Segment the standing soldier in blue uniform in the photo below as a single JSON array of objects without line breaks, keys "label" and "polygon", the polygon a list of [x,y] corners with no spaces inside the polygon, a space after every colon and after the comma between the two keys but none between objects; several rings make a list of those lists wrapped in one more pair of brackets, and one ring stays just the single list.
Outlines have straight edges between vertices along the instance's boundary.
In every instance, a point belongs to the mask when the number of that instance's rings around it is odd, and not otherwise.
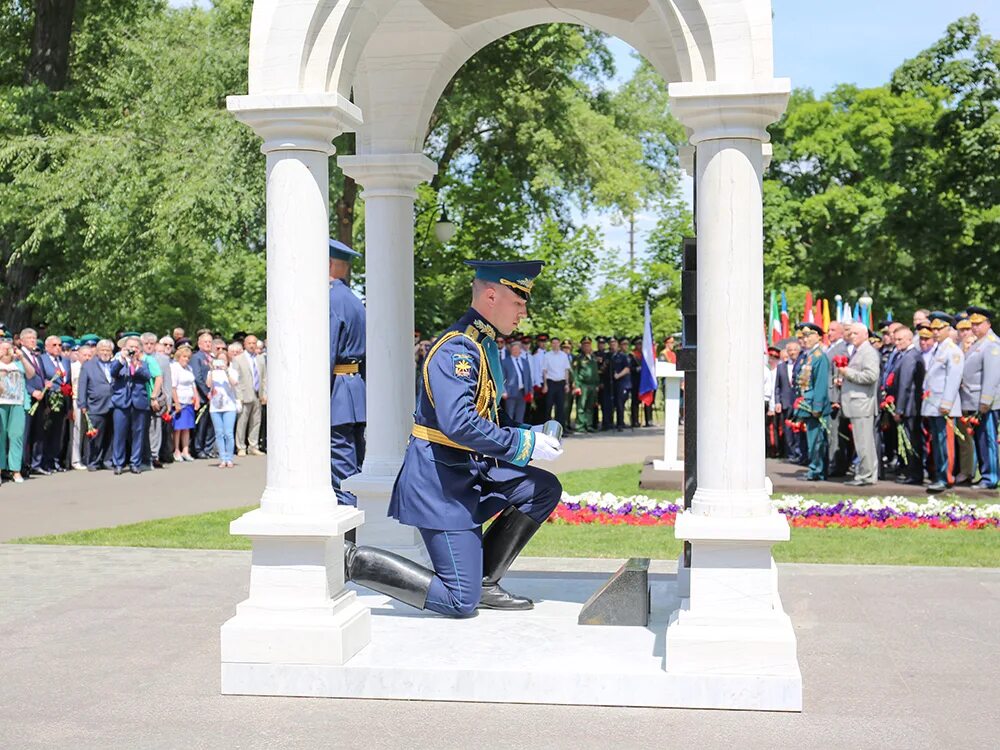
[{"label": "standing soldier in blue uniform", "polygon": [[940,492],[954,485],[954,444],[955,436],[953,419],[961,416],[960,387],[964,365],[964,356],[960,348],[951,338],[953,319],[948,313],[937,311],[930,314],[930,327],[937,342],[932,352],[924,381],[924,398],[921,409],[921,415],[928,418],[932,446],[935,480],[925,490],[930,493]]},{"label": "standing soldier in blue uniform", "polygon": [[[476,270],[471,308],[435,342],[425,359],[412,436],[392,493],[388,515],[419,530],[435,569],[429,570],[392,552],[346,543],[345,575],[349,579],[415,607],[453,616],[467,616],[477,608],[531,609],[532,600],[506,592],[498,583],[510,565],[559,502],[562,486],[553,474],[527,464],[532,460],[553,460],[562,453],[557,439],[525,424],[513,424],[499,404],[505,386],[495,339],[498,334],[509,335],[527,314],[527,301],[542,262],[467,262]],[[485,533],[481,525],[499,513]]]},{"label": "standing soldier in blue uniform", "polygon": [[805,351],[802,367],[798,376],[798,385],[801,398],[796,412],[806,425],[808,456],[808,470],[802,478],[812,482],[826,480],[828,453],[827,420],[831,412],[830,392],[830,362],[820,345],[823,329],[814,323],[802,323],[799,328]]},{"label": "standing soldier in blue uniform", "polygon": [[[969,406],[976,409],[978,422],[974,433],[981,477],[981,481],[975,486],[979,489],[997,489],[1000,478],[998,466],[998,423],[1000,419],[1000,338],[991,328],[993,313],[983,307],[971,306],[967,310],[973,333],[977,339],[966,354],[966,375],[970,372],[969,363],[973,365],[973,384],[970,390],[971,400]],[[963,382],[963,402],[967,385]]]},{"label": "standing soldier in blue uniform", "polygon": [[354,495],[341,489],[341,482],[361,471],[365,450],[366,398],[363,374],[366,335],[365,330],[366,320],[364,304],[349,288],[352,261],[361,255],[337,240],[329,239],[330,308],[330,447],[332,484],[340,504],[356,506],[358,501]]}]

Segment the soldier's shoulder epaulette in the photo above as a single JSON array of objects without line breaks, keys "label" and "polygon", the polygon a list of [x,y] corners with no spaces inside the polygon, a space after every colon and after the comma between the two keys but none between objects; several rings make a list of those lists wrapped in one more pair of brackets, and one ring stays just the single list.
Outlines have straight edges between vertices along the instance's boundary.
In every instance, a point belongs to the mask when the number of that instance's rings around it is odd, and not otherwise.
[{"label": "soldier's shoulder epaulette", "polygon": [[825,356],[821,351],[817,349],[814,353],[813,351],[812,360],[817,360],[821,359]]}]

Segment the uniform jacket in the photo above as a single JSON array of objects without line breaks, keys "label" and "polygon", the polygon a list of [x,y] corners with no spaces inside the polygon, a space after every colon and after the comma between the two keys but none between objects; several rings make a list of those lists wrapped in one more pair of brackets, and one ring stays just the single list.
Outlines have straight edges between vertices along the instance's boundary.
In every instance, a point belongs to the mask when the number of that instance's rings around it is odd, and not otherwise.
[{"label": "uniform jacket", "polygon": [[880,370],[880,358],[878,353],[870,343],[866,341],[857,348],[843,372],[843,383],[841,387],[841,405],[843,416],[850,418],[874,417],[878,410],[878,393]]},{"label": "uniform jacket", "polygon": [[611,378],[615,389],[619,391],[628,391],[632,388],[631,377],[631,371],[617,379],[613,377],[624,369],[631,368],[631,357],[628,353],[619,351],[611,355],[609,368],[612,374]]},{"label": "uniform jacket", "polygon": [[[82,365],[77,388],[77,399],[79,407],[95,415],[103,415],[109,413],[112,407],[112,385],[114,378],[108,379],[97,356],[96,355]],[[107,363],[110,372],[111,362]]]},{"label": "uniform jacket", "polygon": [[896,374],[893,385],[889,390],[890,395],[894,395],[896,412],[903,417],[915,417],[920,415],[925,369],[923,357],[918,345],[914,344],[897,357],[894,370]]},{"label": "uniform jacket", "polygon": [[974,342],[965,354],[962,382],[960,389],[962,410],[967,412],[979,410],[980,406],[985,406],[991,409],[1000,409],[1000,338],[990,329],[986,336]]},{"label": "uniform jacket", "polygon": [[830,369],[830,360],[818,345],[805,354],[798,378],[798,386],[803,400],[799,410],[809,417],[829,416],[831,408],[829,393]]},{"label": "uniform jacket", "polygon": [[524,467],[529,461],[534,447],[535,435],[527,425],[515,425],[498,405],[505,385],[495,342],[496,330],[477,312],[471,308],[460,320],[437,339],[425,359],[415,415],[415,432],[424,429],[436,430],[459,448],[411,436],[403,464],[395,483],[388,514],[405,524],[422,528],[442,530],[472,529],[479,526],[503,507],[504,503],[488,497],[481,497],[480,484],[485,466],[500,461]]},{"label": "uniform jacket", "polygon": [[921,410],[921,416],[935,417],[942,416],[940,409],[947,409],[950,416],[955,417],[961,416],[960,387],[964,363],[964,355],[958,345],[946,338],[933,349],[929,365],[926,372],[924,382],[924,398]]},{"label": "uniform jacket", "polygon": [[255,360],[258,372],[258,391],[254,390],[253,370],[249,353],[245,351],[233,360],[233,364],[238,373],[239,379],[236,387],[236,395],[243,403],[250,403],[266,395],[266,358],[263,354],[257,353]]},{"label": "uniform jacket", "polygon": [[148,366],[145,362],[141,363],[134,373],[130,373],[130,368],[120,357],[116,356],[111,360],[112,390],[111,400],[114,408],[125,409],[130,407],[140,410],[150,410],[150,402],[145,385],[151,378]]},{"label": "uniform jacket", "polygon": [[363,303],[339,278],[330,281],[330,376],[331,380],[330,403],[330,426],[367,422],[365,384],[362,374],[334,375],[334,366],[355,360],[363,363],[366,352],[366,315]]},{"label": "uniform jacket", "polygon": [[[526,393],[531,391],[533,387],[529,362],[525,357],[515,359],[509,356],[502,359],[502,370],[504,378],[504,388],[508,398],[523,400]],[[518,390],[517,368],[521,371],[522,388]]]},{"label": "uniform jacket", "polygon": [[581,353],[572,359],[572,370],[574,383],[579,386],[585,386],[596,387],[599,383],[598,361],[592,352],[589,357]]}]

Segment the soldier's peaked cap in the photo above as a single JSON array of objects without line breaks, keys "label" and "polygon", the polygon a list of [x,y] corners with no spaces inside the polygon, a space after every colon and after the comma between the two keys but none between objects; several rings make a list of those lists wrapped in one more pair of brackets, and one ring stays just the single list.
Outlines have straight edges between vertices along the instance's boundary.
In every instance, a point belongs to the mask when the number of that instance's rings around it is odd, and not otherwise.
[{"label": "soldier's peaked cap", "polygon": [[464,263],[475,270],[475,278],[486,281],[506,286],[526,300],[530,297],[535,279],[541,272],[544,262],[536,260],[518,261],[503,261],[469,260]]},{"label": "soldier's peaked cap", "polygon": [[968,313],[970,321],[975,324],[981,323],[987,321],[992,321],[994,315],[989,309],[979,306],[969,306],[966,311]]},{"label": "soldier's peaked cap", "polygon": [[355,259],[361,257],[361,254],[340,241],[330,238],[329,241],[329,257],[332,259],[337,259],[351,262]]}]

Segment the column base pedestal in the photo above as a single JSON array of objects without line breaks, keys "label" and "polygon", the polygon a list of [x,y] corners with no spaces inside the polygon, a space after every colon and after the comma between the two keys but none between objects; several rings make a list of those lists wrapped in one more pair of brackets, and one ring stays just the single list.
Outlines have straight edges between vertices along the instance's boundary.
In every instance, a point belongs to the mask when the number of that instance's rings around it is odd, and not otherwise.
[{"label": "column base pedestal", "polygon": [[[286,664],[344,665],[371,641],[371,613],[354,591],[344,586],[344,534],[363,522],[364,514],[353,508],[341,506],[330,512],[313,515],[268,514],[257,508],[231,523],[231,533],[251,537],[252,557],[249,597],[237,606],[237,612],[221,628],[222,693],[239,693],[240,687],[227,679],[232,667],[257,668]],[[274,694],[281,694],[282,685],[273,685]]]},{"label": "column base pedestal", "polygon": [[363,472],[342,482],[342,488],[356,495],[358,502],[358,509],[364,511],[365,525],[358,529],[357,544],[372,546],[398,554],[427,567],[432,567],[419,532],[415,528],[401,524],[387,515],[388,508],[396,474],[367,474]]},{"label": "column base pedestal", "polygon": [[[772,709],[801,711],[802,698],[801,675],[798,664],[794,629],[783,609],[777,587],[777,572],[771,552],[772,544],[789,539],[789,527],[786,518],[778,513],[746,518],[721,518],[684,512],[677,517],[676,537],[692,543],[691,565],[679,608],[672,613],[666,629],[665,671],[671,674],[705,677],[737,676],[770,681],[781,689],[772,693],[768,702]],[[682,586],[679,567],[678,589]]]}]

